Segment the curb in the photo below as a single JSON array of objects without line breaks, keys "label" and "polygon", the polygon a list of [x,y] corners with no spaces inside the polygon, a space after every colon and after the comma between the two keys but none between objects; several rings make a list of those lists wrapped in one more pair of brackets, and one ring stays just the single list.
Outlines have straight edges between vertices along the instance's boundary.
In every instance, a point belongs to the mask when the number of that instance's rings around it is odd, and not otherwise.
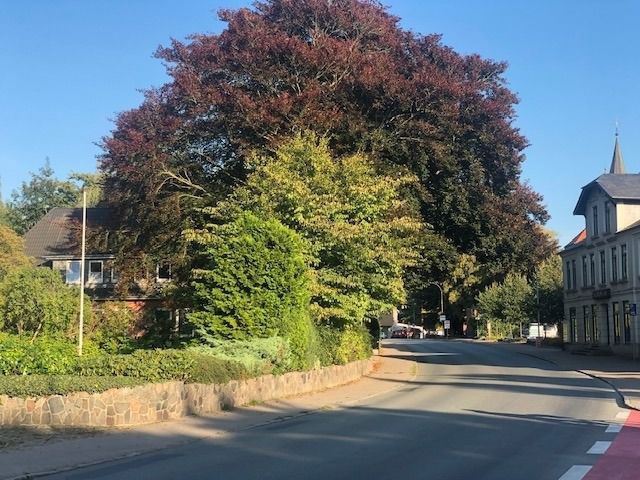
[{"label": "curb", "polygon": [[631,406],[624,395],[615,384],[604,378],[594,374],[578,369],[565,368],[554,361],[531,353],[515,352],[521,355],[531,357],[552,364],[560,369],[573,371],[602,382],[608,385],[615,393],[618,398],[616,401],[619,407],[631,410],[639,411],[638,408]]}]

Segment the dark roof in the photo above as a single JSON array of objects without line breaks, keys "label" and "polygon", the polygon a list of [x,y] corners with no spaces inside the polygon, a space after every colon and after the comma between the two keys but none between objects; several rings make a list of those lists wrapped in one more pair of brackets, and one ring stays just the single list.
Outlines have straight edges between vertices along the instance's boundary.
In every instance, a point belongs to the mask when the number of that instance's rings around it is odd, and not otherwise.
[{"label": "dark roof", "polygon": [[626,173],[622,153],[619,144],[618,139],[618,135],[616,131],[616,135],[613,155],[609,173],[614,174],[622,174]]},{"label": "dark roof", "polygon": [[585,215],[584,211],[588,197],[594,188],[601,188],[613,201],[636,201],[640,202],[640,174],[603,174],[593,181],[583,187],[580,196],[573,213],[576,215]]},{"label": "dark roof", "polygon": [[[24,236],[25,250],[26,254],[33,257],[42,259],[57,255],[80,256],[81,242],[82,208],[54,208],[38,221]],[[109,231],[115,229],[115,224],[112,210],[107,208],[87,208],[87,229],[93,231]],[[86,254],[106,253],[104,252],[90,252],[88,246]]]}]

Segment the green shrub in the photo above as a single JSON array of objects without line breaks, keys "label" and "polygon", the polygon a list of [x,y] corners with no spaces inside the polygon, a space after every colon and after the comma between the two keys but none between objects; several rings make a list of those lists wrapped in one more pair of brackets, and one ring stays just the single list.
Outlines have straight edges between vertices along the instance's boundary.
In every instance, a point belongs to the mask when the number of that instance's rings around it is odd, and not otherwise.
[{"label": "green shrub", "polygon": [[123,302],[105,302],[95,309],[92,321],[88,323],[85,329],[85,333],[102,350],[109,353],[126,353],[131,352],[134,348],[134,343],[131,336],[131,329],[135,321],[135,313]]},{"label": "green shrub", "polygon": [[77,373],[84,376],[120,376],[140,378],[153,382],[169,380],[180,380],[190,383],[221,383],[234,379],[247,377],[248,373],[239,363],[188,350],[169,349],[159,350],[137,350],[130,354],[123,354],[88,356],[80,358],[77,363]]},{"label": "green shrub", "polygon": [[318,330],[320,341],[320,361],[323,366],[334,365],[334,364],[341,365],[357,360],[369,358],[372,352],[371,343],[371,336],[364,326],[342,329],[325,326],[321,326]]},{"label": "green shrub", "polygon": [[16,397],[30,397],[54,395],[62,395],[77,392],[98,393],[113,388],[131,387],[147,383],[144,379],[129,377],[93,376],[81,377],[74,375],[9,375],[0,377],[0,395],[6,395]]},{"label": "green shrub", "polygon": [[[40,334],[64,333],[72,337],[77,327],[77,318],[79,307],[79,290],[69,287],[63,283],[59,273],[48,268],[34,267],[24,267],[10,271],[0,283],[0,328],[7,332],[34,337]],[[91,313],[90,301],[85,299],[85,311],[89,321]]]},{"label": "green shrub", "polygon": [[283,337],[271,337],[271,338],[244,340],[223,340],[209,339],[205,345],[190,347],[190,350],[213,356],[222,359],[241,363],[249,373],[255,376],[265,374],[291,371],[293,363],[289,344]]},{"label": "green shrub", "polygon": [[294,368],[309,368],[314,360],[309,350],[313,337],[313,328],[308,316],[310,296],[306,243],[299,235],[276,220],[264,220],[251,213],[238,213],[232,221],[219,225],[211,225],[206,232],[198,231],[189,232],[188,236],[197,252],[197,268],[192,271],[192,292],[194,307],[188,319],[202,338],[245,340],[249,339],[282,336],[290,341]]},{"label": "green shrub", "polygon": [[53,374],[66,374],[75,372],[77,357],[77,347],[68,340],[49,337],[37,337],[33,342],[26,338],[14,335],[0,334],[0,375]]}]

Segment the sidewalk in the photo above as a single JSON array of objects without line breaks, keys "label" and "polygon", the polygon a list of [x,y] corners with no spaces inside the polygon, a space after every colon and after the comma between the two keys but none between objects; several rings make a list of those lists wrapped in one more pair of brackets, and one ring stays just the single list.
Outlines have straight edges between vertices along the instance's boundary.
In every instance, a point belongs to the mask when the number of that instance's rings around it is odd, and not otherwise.
[{"label": "sidewalk", "polygon": [[0,449],[0,479],[32,478],[41,475],[133,456],[191,443],[207,438],[218,437],[324,410],[338,408],[401,388],[415,377],[415,362],[408,360],[389,357],[399,352],[386,347],[382,356],[374,357],[375,364],[372,373],[353,383],[317,393],[279,400],[256,406],[240,408],[214,416],[200,417],[189,417],[176,421],[155,424],[132,428],[112,430],[103,434],[89,433],[85,436],[55,440],[48,443],[9,449]]},{"label": "sidewalk", "polygon": [[574,355],[558,348],[550,347],[544,347],[538,348],[534,346],[525,344],[496,344],[503,348],[512,349],[521,353],[549,361],[566,370],[576,370],[605,381],[614,387],[623,398],[624,403],[631,408],[640,410],[640,362],[617,356],[596,356]]}]

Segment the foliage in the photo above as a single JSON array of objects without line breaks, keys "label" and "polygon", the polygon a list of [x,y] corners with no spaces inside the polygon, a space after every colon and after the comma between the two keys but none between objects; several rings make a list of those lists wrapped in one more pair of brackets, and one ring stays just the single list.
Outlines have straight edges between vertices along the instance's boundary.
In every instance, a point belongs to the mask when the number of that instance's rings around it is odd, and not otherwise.
[{"label": "foliage", "polygon": [[130,352],[133,348],[133,343],[131,332],[135,319],[135,313],[123,302],[104,302],[100,306],[95,308],[92,317],[92,321],[87,323],[84,330],[86,336],[92,340],[102,350],[109,353],[125,353]]},{"label": "foliage", "polygon": [[69,374],[75,371],[77,352],[75,345],[66,339],[47,337],[39,337],[32,341],[22,337],[0,333],[0,375],[56,374]]},{"label": "foliage", "polygon": [[364,326],[359,326],[342,329],[326,326],[319,327],[320,347],[320,361],[323,366],[336,365],[342,365],[357,360],[369,358],[372,352],[372,337]]},{"label": "foliage", "polygon": [[412,237],[421,227],[410,204],[400,198],[400,190],[413,180],[410,176],[379,174],[371,161],[361,155],[333,158],[326,139],[318,139],[312,133],[297,136],[280,146],[273,157],[254,157],[252,171],[245,183],[212,212],[223,218],[247,210],[273,216],[298,233],[308,242],[313,272],[311,287],[311,306],[312,318],[319,323],[341,326],[359,324],[367,315],[374,316],[400,302],[404,296],[402,272],[414,259]]},{"label": "foliage", "polygon": [[562,269],[562,261],[559,255],[555,254],[542,262],[537,266],[533,283],[533,295],[540,296],[536,300],[536,307],[540,309],[540,318],[543,323],[560,323],[564,315],[563,292]]},{"label": "foliage", "polygon": [[[267,0],[256,3],[253,9],[222,10],[219,17],[228,24],[221,34],[197,34],[187,44],[176,41],[156,53],[167,65],[171,82],[156,90],[148,90],[141,106],[118,116],[112,136],[104,139],[101,166],[106,175],[107,197],[119,204],[125,224],[137,231],[123,249],[130,252],[145,246],[154,251],[170,250],[177,255],[183,251],[174,234],[198,221],[197,208],[215,203],[243,181],[252,170],[249,152],[273,149],[296,133],[310,129],[325,135],[337,155],[369,154],[396,174],[398,166],[410,169],[418,178],[418,187],[405,190],[407,197],[419,199],[423,218],[441,237],[440,244],[475,257],[482,270],[472,293],[512,271],[529,271],[553,246],[538,226],[548,218],[539,195],[519,178],[527,141],[514,125],[516,95],[508,89],[504,75],[506,64],[471,55],[462,55],[442,44],[439,35],[425,36],[401,29],[400,20],[375,1]],[[453,256],[443,263],[425,247],[425,271],[445,270]]]},{"label": "foliage", "polygon": [[191,383],[224,383],[234,379],[244,378],[248,375],[245,369],[237,362],[222,359],[194,351],[174,349],[138,350],[128,354],[84,356],[78,359],[77,373],[83,376],[104,376],[109,375],[142,378],[148,381],[155,382],[166,380],[180,380]]},{"label": "foliage", "polygon": [[210,224],[206,229],[187,232],[197,252],[196,268],[192,273],[192,286],[193,311],[187,317],[200,336],[208,338],[244,340],[250,338],[264,338],[279,335],[291,340],[294,363],[300,367],[308,366],[308,347],[312,330],[303,326],[308,323],[308,266],[305,252],[306,244],[299,236],[276,220],[262,220],[253,214],[246,212],[237,215],[232,221],[218,225]]},{"label": "foliage", "polygon": [[52,375],[41,374],[37,375],[10,375],[0,376],[0,395],[7,395],[13,397],[33,397],[55,395],[63,395],[76,392],[99,393],[114,388],[131,387],[148,383],[144,379],[129,377],[95,376],[80,377],[76,375]]},{"label": "foliage", "polygon": [[56,178],[47,158],[43,167],[39,169],[37,173],[32,173],[29,182],[23,182],[19,191],[14,191],[7,206],[7,218],[10,226],[20,234],[26,233],[38,220],[55,207],[75,207],[81,205],[81,194],[83,185],[87,187],[88,206],[94,206],[102,198],[101,173],[72,173],[66,181]]},{"label": "foliage", "polygon": [[478,295],[478,310],[485,325],[490,321],[491,327],[491,335],[499,337],[513,337],[516,326],[523,322],[528,323],[532,312],[532,290],[525,276],[510,273],[502,283],[494,283]]},{"label": "foliage", "polygon": [[0,225],[0,282],[10,270],[31,265],[31,261],[28,256],[24,253],[24,247],[23,240],[10,228],[6,226]]},{"label": "foliage", "polygon": [[226,360],[237,362],[243,365],[250,374],[256,376],[271,373],[283,373],[293,370],[292,365],[293,361],[288,342],[282,337],[272,337],[270,338],[256,338],[249,340],[220,340],[212,338],[207,340],[205,345],[190,347],[192,350]]},{"label": "foliage", "polygon": [[[47,268],[31,267],[24,267],[11,271],[0,283],[0,326],[3,330],[21,335],[30,335],[34,338],[41,333],[56,333],[60,332],[72,334],[76,328],[76,320],[79,308],[79,291],[65,285],[60,277],[59,273]],[[89,321],[91,311],[89,299],[85,297],[85,310]]]}]

